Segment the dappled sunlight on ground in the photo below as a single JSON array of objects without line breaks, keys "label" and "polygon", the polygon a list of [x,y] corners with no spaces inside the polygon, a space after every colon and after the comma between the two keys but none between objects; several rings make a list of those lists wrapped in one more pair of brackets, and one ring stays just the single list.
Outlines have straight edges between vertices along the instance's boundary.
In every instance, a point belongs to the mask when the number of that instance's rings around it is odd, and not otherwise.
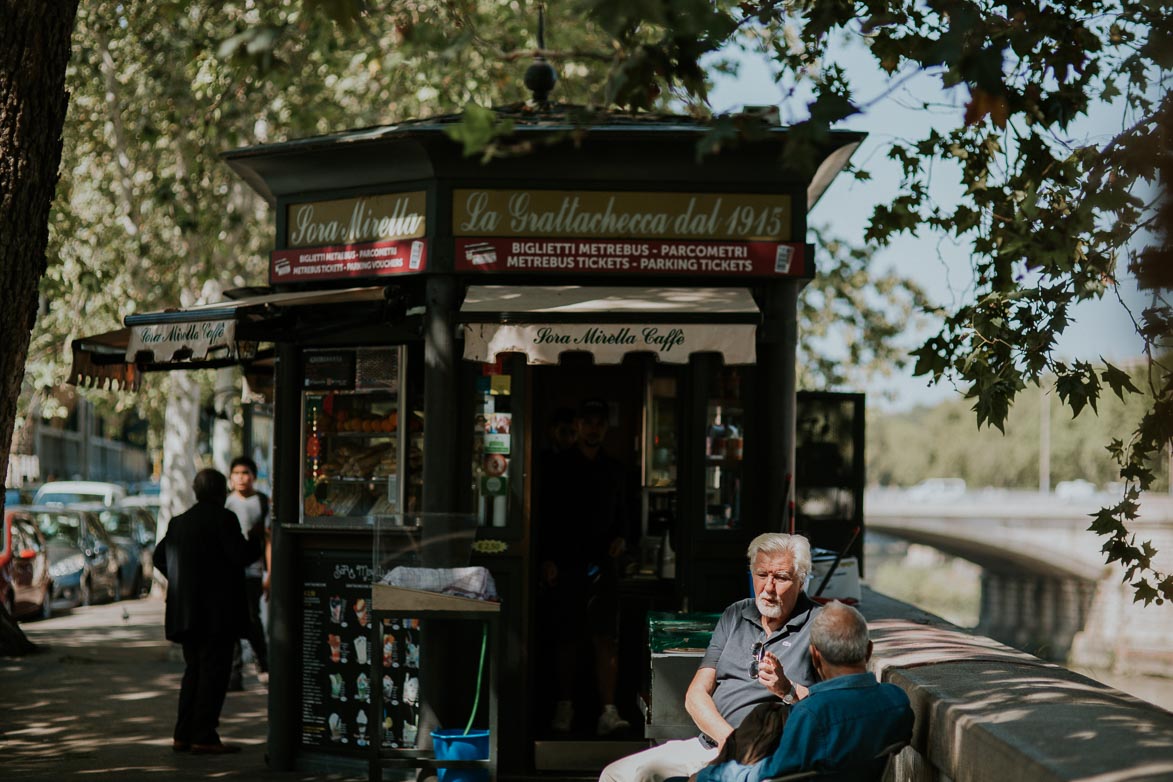
[{"label": "dappled sunlight on ground", "polygon": [[266,769],[264,758],[267,729],[267,692],[253,681],[245,692],[228,695],[220,728],[225,740],[243,746],[241,754],[221,757],[192,756],[171,751],[171,734],[183,666],[170,652],[170,644],[163,639],[161,601],[143,600],[76,610],[62,616],[28,625],[25,632],[45,651],[22,659],[6,659],[0,667],[0,690],[6,693],[4,709],[0,710],[0,751],[5,779],[57,781],[77,777],[168,782],[202,779],[302,778],[298,775],[276,775]]}]

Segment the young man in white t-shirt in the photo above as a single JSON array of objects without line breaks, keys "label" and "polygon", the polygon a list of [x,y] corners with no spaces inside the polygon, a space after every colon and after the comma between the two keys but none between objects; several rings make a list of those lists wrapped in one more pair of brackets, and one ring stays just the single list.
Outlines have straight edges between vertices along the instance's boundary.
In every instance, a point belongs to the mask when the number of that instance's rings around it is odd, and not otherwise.
[{"label": "young man in white t-shirt", "polygon": [[[246,538],[255,526],[261,525],[265,532],[264,555],[245,568],[246,597],[250,619],[250,629],[247,639],[253,651],[261,681],[267,683],[268,675],[267,643],[260,612],[260,602],[263,596],[267,597],[267,575],[270,547],[269,534],[269,498],[255,489],[256,463],[248,456],[239,456],[231,462],[229,481],[232,490],[224,505],[236,515]],[[238,640],[229,686],[230,690],[243,690],[241,648]]]}]

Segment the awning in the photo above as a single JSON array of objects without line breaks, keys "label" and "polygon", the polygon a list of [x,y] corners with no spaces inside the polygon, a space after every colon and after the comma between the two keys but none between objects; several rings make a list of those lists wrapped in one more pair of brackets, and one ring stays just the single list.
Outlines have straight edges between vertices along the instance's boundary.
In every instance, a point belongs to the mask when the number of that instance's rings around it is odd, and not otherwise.
[{"label": "awning", "polygon": [[500,353],[524,353],[529,364],[556,364],[566,352],[588,352],[597,363],[618,364],[628,353],[647,353],[666,363],[686,363],[692,353],[721,353],[726,364],[752,364],[755,360],[755,335],[760,313],[748,289],[741,288],[609,288],[588,286],[470,286],[460,315],[464,325],[464,359],[492,363]]},{"label": "awning", "polygon": [[70,384],[137,390],[143,372],[152,370],[210,368],[248,362],[258,356],[258,339],[248,329],[273,319],[290,307],[381,301],[384,295],[382,286],[286,293],[267,293],[192,307],[131,315],[125,319],[126,328],[73,340]]}]

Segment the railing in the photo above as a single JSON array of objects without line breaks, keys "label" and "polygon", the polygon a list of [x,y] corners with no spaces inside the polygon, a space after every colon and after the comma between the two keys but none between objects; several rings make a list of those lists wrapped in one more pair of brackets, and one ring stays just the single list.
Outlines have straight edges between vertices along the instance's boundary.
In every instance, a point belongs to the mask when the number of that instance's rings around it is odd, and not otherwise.
[{"label": "railing", "polygon": [[1173,714],[1066,669],[963,630],[915,608],[865,589],[861,609],[868,619],[875,650],[870,665],[880,679],[899,685],[909,694],[916,716],[913,741],[896,759],[886,778],[903,782],[994,780],[1001,782],[1053,782],[1081,780],[1173,780]]}]

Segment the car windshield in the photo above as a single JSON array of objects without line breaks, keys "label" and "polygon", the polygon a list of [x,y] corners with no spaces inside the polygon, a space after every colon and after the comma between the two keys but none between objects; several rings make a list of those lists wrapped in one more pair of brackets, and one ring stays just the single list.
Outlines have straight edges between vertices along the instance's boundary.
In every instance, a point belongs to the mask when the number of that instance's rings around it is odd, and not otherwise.
[{"label": "car windshield", "polygon": [[37,498],[37,504],[75,504],[89,502],[100,502],[105,500],[105,495],[94,493],[66,492],[52,492],[44,494]]},{"label": "car windshield", "polygon": [[46,539],[51,541],[56,540],[65,542],[75,545],[79,545],[81,534],[81,520],[76,516],[69,514],[47,513],[37,514],[37,523]]},{"label": "car windshield", "polygon": [[130,537],[133,533],[133,527],[132,520],[129,514],[115,511],[103,511],[99,515],[102,524],[109,534]]}]

